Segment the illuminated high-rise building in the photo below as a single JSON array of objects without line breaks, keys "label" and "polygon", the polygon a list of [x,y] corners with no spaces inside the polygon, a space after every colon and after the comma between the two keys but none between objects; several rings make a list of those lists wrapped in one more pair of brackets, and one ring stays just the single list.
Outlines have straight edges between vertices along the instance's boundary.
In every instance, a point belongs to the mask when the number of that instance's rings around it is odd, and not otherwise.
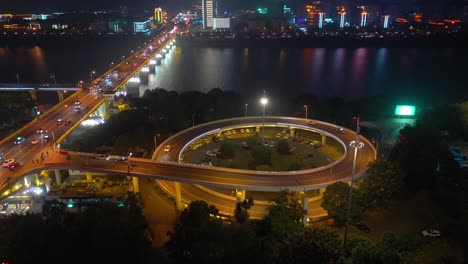
[{"label": "illuminated high-rise building", "polygon": [[346,11],[344,7],[339,7],[338,10],[338,14],[339,28],[344,28],[344,27],[346,24]]},{"label": "illuminated high-rise building", "polygon": [[361,18],[360,19],[360,26],[362,27],[366,27],[368,23],[368,20],[369,16],[367,11],[363,9],[360,14]]},{"label": "illuminated high-rise building", "polygon": [[320,2],[315,0],[314,4],[307,4],[305,9],[306,9],[307,22],[309,27],[314,27],[323,28],[324,23],[325,19],[325,13],[320,10],[319,7]]},{"label": "illuminated high-rise building", "polygon": [[163,12],[161,8],[156,8],[154,11],[154,20],[155,24],[159,24],[163,23],[164,19]]},{"label": "illuminated high-rise building", "polygon": [[389,27],[389,20],[390,16],[388,15],[384,15],[383,17],[382,15],[383,21],[383,28],[386,29]]},{"label": "illuminated high-rise building", "polygon": [[214,1],[212,0],[202,0],[202,11],[203,25],[203,29],[210,28],[214,27],[213,26],[214,8]]}]

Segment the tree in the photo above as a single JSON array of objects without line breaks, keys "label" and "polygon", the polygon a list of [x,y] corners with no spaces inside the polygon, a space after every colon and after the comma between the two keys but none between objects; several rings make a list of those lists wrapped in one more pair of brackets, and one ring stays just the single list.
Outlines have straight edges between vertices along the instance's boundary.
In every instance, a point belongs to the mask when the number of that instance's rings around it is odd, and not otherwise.
[{"label": "tree", "polygon": [[249,217],[248,210],[242,207],[242,203],[236,203],[236,206],[234,214],[234,218],[235,218],[237,223],[242,224],[248,221]]},{"label": "tree", "polygon": [[332,263],[338,256],[341,243],[336,233],[325,229],[314,228],[314,229],[298,233],[294,233],[282,242],[278,250],[279,254],[277,263]]},{"label": "tree", "polygon": [[211,219],[210,214],[214,215],[218,215],[218,211],[215,206],[210,206],[204,201],[198,200],[200,201],[194,201],[190,203],[188,207],[184,209],[180,216],[181,224],[187,226],[195,227],[197,228],[202,227],[208,224]]},{"label": "tree", "polygon": [[395,163],[383,160],[378,160],[370,164],[365,177],[358,184],[359,191],[362,195],[363,201],[367,207],[370,206],[386,206],[396,193],[400,192],[404,186],[403,177],[403,173]]},{"label": "tree", "polygon": [[281,154],[290,154],[290,148],[289,143],[285,140],[280,140],[279,142],[278,140],[277,147],[277,151]]},{"label": "tree", "polygon": [[[327,186],[325,191],[323,195],[323,200],[321,205],[328,213],[330,217],[334,219],[336,224],[340,226],[345,224],[347,208],[348,208],[348,203],[350,187],[349,185],[343,182],[336,182],[332,184]],[[359,202],[360,199],[356,199],[360,196],[358,190],[354,189],[353,194],[354,198],[352,200],[350,216],[351,219],[357,219],[361,216],[363,209]]]},{"label": "tree", "polygon": [[269,165],[271,162],[271,154],[270,150],[262,146],[254,146],[251,152],[253,159],[253,165],[256,166],[260,165],[265,164]]},{"label": "tree", "polygon": [[260,138],[258,133],[255,134],[247,138],[246,142],[248,146],[248,148],[250,148],[254,147],[258,145],[260,141]]},{"label": "tree", "polygon": [[235,154],[235,148],[233,143],[229,141],[223,141],[223,142],[220,147],[221,156],[224,160],[225,159],[233,158]]}]

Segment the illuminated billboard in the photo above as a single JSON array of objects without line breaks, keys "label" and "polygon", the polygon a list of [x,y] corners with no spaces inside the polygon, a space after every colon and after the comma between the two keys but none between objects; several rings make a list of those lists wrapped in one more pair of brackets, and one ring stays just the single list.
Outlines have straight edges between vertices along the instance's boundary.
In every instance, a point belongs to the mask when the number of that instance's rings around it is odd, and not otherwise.
[{"label": "illuminated billboard", "polygon": [[416,107],[412,105],[396,105],[395,110],[395,115],[398,116],[415,116],[416,111]]}]

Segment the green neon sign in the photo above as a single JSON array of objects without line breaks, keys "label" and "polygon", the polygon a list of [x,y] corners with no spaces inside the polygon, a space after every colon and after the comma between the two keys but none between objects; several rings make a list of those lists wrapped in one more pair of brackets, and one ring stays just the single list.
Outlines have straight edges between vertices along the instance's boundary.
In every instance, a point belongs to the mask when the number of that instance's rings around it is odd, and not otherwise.
[{"label": "green neon sign", "polygon": [[395,108],[395,115],[398,116],[415,116],[416,111],[416,107],[412,105],[397,105]]}]

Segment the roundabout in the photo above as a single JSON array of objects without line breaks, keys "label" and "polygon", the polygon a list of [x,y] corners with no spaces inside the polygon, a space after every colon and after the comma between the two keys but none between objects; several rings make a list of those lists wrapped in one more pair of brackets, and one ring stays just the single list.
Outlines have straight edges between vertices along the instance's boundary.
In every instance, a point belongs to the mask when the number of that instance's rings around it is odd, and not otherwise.
[{"label": "roundabout", "polygon": [[[236,141],[242,146],[245,138],[256,134],[261,136],[263,126],[262,117],[249,117],[228,119],[202,124],[183,131],[169,138],[158,147],[154,154],[154,159],[193,165],[223,171],[241,172],[255,182],[255,187],[226,188],[218,185],[183,184],[179,185],[166,181],[158,181],[161,188],[171,196],[177,196],[177,192],[182,193],[182,203],[187,204],[196,200],[204,200],[214,205],[224,214],[228,215],[232,214],[236,203],[246,198],[246,190],[250,191],[247,197],[253,197],[256,203],[250,210],[251,218],[260,219],[265,215],[273,197],[281,190],[300,191],[305,192],[309,204],[308,215],[309,219],[326,215],[325,211],[320,207],[321,199],[320,192],[328,185],[337,181],[350,181],[352,176],[353,154],[356,149],[351,145],[356,139],[356,133],[351,130],[342,128],[332,124],[315,120],[285,117],[265,117],[265,140],[268,144],[264,144],[265,148],[276,148],[269,145],[272,141],[276,144],[282,139],[291,142],[290,146],[298,148],[304,146],[316,150],[318,140],[321,149],[329,144],[340,150],[340,154],[327,159],[327,163],[322,163],[312,168],[292,171],[262,171],[216,167],[216,163],[206,163],[202,161],[202,157],[206,157],[220,148],[220,144],[225,140]],[[360,137],[362,148],[357,149],[355,179],[363,176],[369,163],[375,160],[376,150],[373,145],[365,137]],[[298,137],[290,131],[299,131],[304,138],[298,143]],[[189,158],[189,152],[198,152],[199,158]],[[164,149],[167,145],[171,145],[171,151],[165,153]],[[231,176],[236,179],[236,172]],[[309,131],[308,135],[302,131]]]},{"label": "roundabout", "polygon": [[[223,173],[232,175],[232,180],[246,180],[252,183],[244,186],[232,186],[237,189],[257,191],[279,191],[283,189],[294,191],[303,191],[321,189],[336,181],[350,181],[352,172],[354,147],[349,144],[356,139],[356,133],[351,130],[342,128],[330,123],[314,120],[313,124],[308,120],[302,118],[280,117],[265,117],[263,122],[262,117],[248,117],[227,119],[206,123],[187,129],[176,134],[164,141],[156,150],[153,158],[158,161],[175,162],[185,164],[184,153],[197,144],[200,140],[206,142],[214,135],[225,134],[226,131],[245,129],[254,130],[261,135],[260,131],[264,123],[265,128],[277,128],[282,129],[287,128],[290,132],[287,140],[293,140],[295,130],[302,130],[311,131],[321,137],[321,144],[325,145],[329,142],[337,142],[342,147],[343,155],[338,159],[328,164],[308,169],[288,171],[255,170],[215,167],[208,164],[192,164],[192,166],[210,167],[214,171],[219,171]],[[355,178],[361,177],[365,172],[369,163],[375,160],[376,150],[370,141],[363,137],[359,137],[363,145],[357,153],[355,164]],[[167,145],[171,145],[171,150],[167,152],[163,150]],[[265,138],[267,140],[271,142],[271,138]],[[329,173],[332,167],[333,173]],[[211,144],[216,142],[207,142]]]}]

